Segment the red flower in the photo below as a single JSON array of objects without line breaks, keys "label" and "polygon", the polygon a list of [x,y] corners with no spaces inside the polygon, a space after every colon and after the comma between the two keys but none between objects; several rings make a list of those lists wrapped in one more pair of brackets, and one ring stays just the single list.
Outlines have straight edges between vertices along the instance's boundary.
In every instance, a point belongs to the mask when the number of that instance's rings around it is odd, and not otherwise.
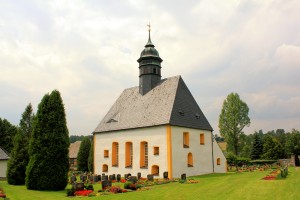
[{"label": "red flower", "polygon": [[77,191],[74,193],[76,197],[77,196],[87,196],[94,191],[90,190],[83,190],[81,191]]}]

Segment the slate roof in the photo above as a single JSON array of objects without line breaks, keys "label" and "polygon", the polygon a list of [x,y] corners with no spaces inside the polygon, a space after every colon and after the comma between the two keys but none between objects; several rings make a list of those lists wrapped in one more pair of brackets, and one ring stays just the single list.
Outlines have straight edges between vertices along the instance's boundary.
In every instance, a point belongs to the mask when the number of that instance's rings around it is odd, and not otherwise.
[{"label": "slate roof", "polygon": [[77,141],[75,142],[70,144],[69,149],[69,158],[77,158],[77,157],[81,143],[81,141]]},{"label": "slate roof", "polygon": [[139,92],[139,86],[136,87],[125,89],[96,128],[94,133],[98,133],[121,130],[146,127],[170,124],[170,125],[179,126],[204,130],[213,130],[200,108],[180,76],[176,76],[161,80],[157,86],[143,96]]},{"label": "slate roof", "polygon": [[8,154],[5,150],[0,147],[0,160],[8,160],[10,158]]}]

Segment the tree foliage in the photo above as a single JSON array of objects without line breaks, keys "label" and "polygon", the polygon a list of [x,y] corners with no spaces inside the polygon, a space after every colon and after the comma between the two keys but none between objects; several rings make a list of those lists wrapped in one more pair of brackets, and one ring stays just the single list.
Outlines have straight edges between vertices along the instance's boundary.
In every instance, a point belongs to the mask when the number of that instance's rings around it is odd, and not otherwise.
[{"label": "tree foliage", "polygon": [[77,159],[77,169],[80,171],[86,172],[89,171],[88,164],[89,153],[91,148],[91,142],[89,138],[90,137],[84,137],[84,138],[81,143],[78,154]]},{"label": "tree foliage", "polygon": [[292,154],[296,155],[300,155],[300,132],[297,130],[293,129],[291,133],[288,135],[286,143],[287,151],[287,152],[290,156]]},{"label": "tree foliage", "polygon": [[94,171],[93,166],[94,168],[93,164],[94,166],[94,158],[93,160],[94,152],[94,144],[92,141],[89,153],[88,162],[88,168],[89,172],[93,172]]},{"label": "tree foliage", "polygon": [[5,119],[2,120],[0,117],[0,146],[8,152],[10,153],[13,147],[13,139],[17,132],[17,127],[13,125],[8,121]]},{"label": "tree foliage", "polygon": [[85,136],[81,135],[82,136],[75,135],[71,135],[69,138],[70,143],[73,143],[77,141],[82,141]]},{"label": "tree foliage", "polygon": [[254,133],[253,143],[252,144],[251,155],[251,159],[254,160],[260,159],[260,157],[263,152],[263,144],[261,136],[257,133]]},{"label": "tree foliage", "polygon": [[284,150],[279,142],[273,137],[269,135],[266,135],[264,139],[263,149],[263,153],[261,157],[262,158],[264,159],[275,160],[282,158],[284,158]]},{"label": "tree foliage", "polygon": [[29,163],[26,170],[26,185],[28,189],[41,190],[61,190],[66,187],[68,178],[69,160],[68,154],[69,142],[68,129],[67,129],[65,112],[63,103],[60,94],[56,89],[50,95],[46,94],[39,105],[36,116],[34,121],[32,137],[30,141],[29,152]]},{"label": "tree foliage", "polygon": [[237,154],[238,156],[239,148],[239,142],[242,131],[245,126],[249,126],[250,124],[250,119],[248,115],[249,111],[249,109],[246,103],[242,101],[237,93],[232,93],[227,96],[226,100],[224,100],[223,105],[219,119],[219,125],[221,136],[223,136],[228,145],[229,150],[231,147],[236,156]]},{"label": "tree foliage", "polygon": [[7,180],[9,184],[17,185],[21,185],[25,184],[25,176],[26,168],[28,164],[29,158],[28,152],[29,142],[32,132],[33,115],[33,111],[30,103],[26,108],[24,112],[20,121],[20,126],[18,131],[14,138],[13,145],[13,147],[7,167]]}]

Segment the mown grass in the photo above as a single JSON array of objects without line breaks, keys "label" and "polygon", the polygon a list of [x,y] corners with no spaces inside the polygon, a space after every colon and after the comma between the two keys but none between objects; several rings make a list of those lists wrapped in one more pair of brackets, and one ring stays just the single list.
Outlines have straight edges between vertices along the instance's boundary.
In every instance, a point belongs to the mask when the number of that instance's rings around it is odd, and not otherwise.
[{"label": "mown grass", "polygon": [[[214,174],[192,177],[190,177],[200,182],[196,184],[181,184],[177,182],[163,185],[153,186],[151,190],[147,191],[123,193],[124,194],[115,194],[96,197],[91,197],[95,199],[135,199],[139,200],[156,199],[176,199],[180,200],[191,199],[203,199],[208,200],[212,199],[231,200],[242,199],[246,200],[275,199],[281,200],[284,199],[293,200],[300,199],[300,168],[289,168],[289,174],[286,179],[278,180],[260,180],[270,171],[258,172],[232,173],[220,174]],[[14,186],[8,185],[6,181],[0,181],[0,185],[5,191],[9,200],[33,200],[37,199],[56,200],[62,199],[67,200],[66,191],[57,191],[53,192],[45,191],[37,191],[27,190],[25,186]],[[101,188],[101,184],[94,184],[95,191]]]}]

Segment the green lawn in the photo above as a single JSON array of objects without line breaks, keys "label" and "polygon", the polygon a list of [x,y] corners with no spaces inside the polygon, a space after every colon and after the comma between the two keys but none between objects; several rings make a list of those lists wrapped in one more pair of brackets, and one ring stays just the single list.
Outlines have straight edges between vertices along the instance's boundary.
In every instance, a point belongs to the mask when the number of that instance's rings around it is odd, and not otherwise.
[{"label": "green lawn", "polygon": [[[153,186],[151,190],[148,191],[134,192],[96,197],[92,197],[95,199],[136,199],[140,200],[153,199],[203,199],[207,200],[212,199],[234,199],[241,199],[245,200],[249,199],[253,199],[257,200],[262,199],[276,199],[280,200],[284,199],[289,200],[295,199],[300,199],[300,168],[293,168],[291,167],[287,178],[283,180],[275,180],[269,181],[260,179],[270,172],[250,172],[240,173],[214,174],[192,177],[200,182],[196,184],[181,184],[177,182],[163,185]],[[49,200],[70,199],[65,196],[66,192],[62,191],[55,192],[35,191],[28,190],[23,186],[14,186],[8,185],[6,181],[0,181],[0,185],[5,191],[10,200],[27,200],[41,199]],[[101,188],[100,183],[93,186],[97,190]]]}]

